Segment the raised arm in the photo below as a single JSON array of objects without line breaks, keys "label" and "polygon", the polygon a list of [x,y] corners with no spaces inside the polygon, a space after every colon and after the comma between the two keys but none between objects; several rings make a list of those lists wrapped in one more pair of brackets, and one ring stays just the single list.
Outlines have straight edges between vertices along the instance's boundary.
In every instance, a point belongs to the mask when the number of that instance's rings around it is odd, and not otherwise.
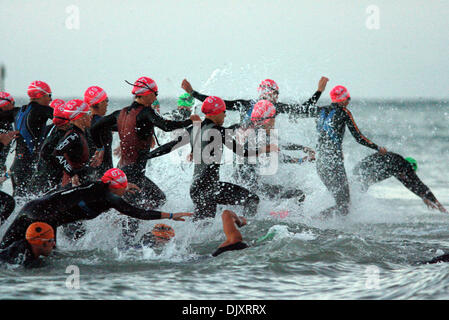
[{"label": "raised arm", "polygon": [[309,116],[309,110],[311,106],[315,106],[317,102],[321,96],[322,92],[324,92],[326,85],[329,79],[325,77],[321,77],[318,83],[318,88],[311,98],[310,98],[305,102],[301,104],[297,103],[293,104],[277,103],[276,106],[276,113],[290,113],[305,116]]},{"label": "raised arm", "polygon": [[162,117],[156,112],[151,108],[144,108],[138,116],[137,120],[136,125],[138,129],[142,129],[144,122],[148,121],[157,127],[164,131],[172,131],[176,129],[184,128],[192,125],[192,120],[174,121],[166,119]]},{"label": "raised arm", "polygon": [[[237,99],[239,100],[224,100],[224,101],[226,105],[226,110],[228,110],[239,111],[242,106],[247,106],[247,107],[251,104],[250,100]],[[189,82],[185,79],[184,79],[181,86],[186,92],[190,94],[196,99],[202,101],[203,101],[209,96],[200,93],[194,90]]]}]

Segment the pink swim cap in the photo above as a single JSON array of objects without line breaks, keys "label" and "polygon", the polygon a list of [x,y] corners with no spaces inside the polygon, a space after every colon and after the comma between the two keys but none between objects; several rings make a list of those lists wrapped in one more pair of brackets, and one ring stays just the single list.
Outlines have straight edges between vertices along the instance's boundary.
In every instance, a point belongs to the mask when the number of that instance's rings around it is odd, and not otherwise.
[{"label": "pink swim cap", "polygon": [[226,110],[226,106],[224,101],[220,98],[215,96],[208,96],[204,101],[202,105],[201,110],[205,115],[216,115]]},{"label": "pink swim cap", "polygon": [[275,118],[274,117],[276,113],[276,110],[274,106],[270,101],[266,100],[259,100],[254,106],[251,115],[251,121],[260,124],[265,124],[270,121],[271,118]]},{"label": "pink swim cap", "polygon": [[0,108],[1,108],[9,104],[10,103],[14,105],[15,104],[15,100],[14,99],[9,93],[5,92],[0,92]]},{"label": "pink swim cap", "polygon": [[127,178],[125,173],[120,169],[116,168],[112,168],[105,172],[105,173],[101,179],[102,183],[109,183],[109,186],[114,189],[126,188],[128,184]]},{"label": "pink swim cap", "polygon": [[[53,120],[52,118],[53,123],[57,126],[61,126],[66,124],[69,123],[69,120],[64,112],[64,104],[60,104],[62,105],[57,105],[52,108],[54,108],[53,113]],[[54,101],[58,101],[58,100],[62,101],[61,99],[57,99]]]},{"label": "pink swim cap", "polygon": [[27,90],[27,93],[29,97],[33,99],[37,99],[45,95],[45,94],[49,94],[50,95],[52,93],[50,88],[48,84],[42,81],[33,81],[29,86]]},{"label": "pink swim cap", "polygon": [[97,104],[107,99],[108,97],[106,93],[101,87],[95,86],[91,86],[85,91],[84,96],[84,101],[90,106]]},{"label": "pink swim cap", "polygon": [[51,102],[50,107],[52,107],[54,109],[60,106],[63,106],[65,103],[65,101],[61,99],[56,99]]},{"label": "pink swim cap", "polygon": [[88,104],[83,101],[79,99],[75,99],[68,101],[64,106],[64,117],[70,120],[71,121],[76,120],[80,118],[89,112],[89,108]]},{"label": "pink swim cap", "polygon": [[135,81],[132,91],[132,95],[133,94],[137,96],[143,96],[151,94],[149,93],[153,93],[157,94],[158,90],[158,88],[156,82],[152,79],[148,77],[141,77]]},{"label": "pink swim cap", "polygon": [[330,95],[332,102],[340,102],[344,101],[350,97],[348,90],[343,86],[339,85],[335,87],[330,91]]},{"label": "pink swim cap", "polygon": [[275,81],[270,79],[264,79],[260,84],[258,88],[259,95],[265,95],[274,91],[279,91],[279,87]]}]

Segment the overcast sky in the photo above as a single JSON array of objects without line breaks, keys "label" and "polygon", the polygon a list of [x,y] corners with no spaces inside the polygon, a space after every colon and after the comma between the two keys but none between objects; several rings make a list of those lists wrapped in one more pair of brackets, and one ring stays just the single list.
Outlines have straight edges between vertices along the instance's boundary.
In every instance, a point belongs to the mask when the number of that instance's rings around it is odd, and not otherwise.
[{"label": "overcast sky", "polygon": [[347,86],[353,98],[405,98],[428,97],[448,100],[449,93],[449,1],[423,0],[394,1],[334,0],[295,1],[271,0],[177,0],[118,1],[112,0],[0,0],[0,62],[7,66],[6,90],[15,96],[24,96],[29,83],[34,80],[43,80],[50,84],[55,97],[81,96],[89,85],[101,85],[113,98],[130,96],[131,87],[124,83],[125,78],[132,82],[140,76],[149,76],[157,81],[162,98],[181,94],[180,82],[186,76],[196,89],[227,98],[256,96],[258,83],[265,78],[272,78],[280,84],[281,97],[286,99],[307,96],[313,93],[320,75],[327,75],[331,80],[329,86],[340,84]]}]

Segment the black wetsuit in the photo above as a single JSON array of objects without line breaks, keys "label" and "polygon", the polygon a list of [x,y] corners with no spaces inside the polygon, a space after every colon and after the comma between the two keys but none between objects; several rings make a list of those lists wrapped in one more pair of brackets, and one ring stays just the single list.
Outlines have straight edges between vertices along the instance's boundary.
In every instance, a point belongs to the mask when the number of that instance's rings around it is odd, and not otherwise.
[{"label": "black wetsuit", "polygon": [[[112,132],[109,130],[105,130],[107,131],[101,132],[102,136],[101,140],[104,144],[104,154],[102,163],[99,167],[95,168],[97,178],[101,178],[106,171],[114,167],[113,164],[112,146],[113,138]],[[88,138],[89,148],[91,155],[95,154],[96,146],[93,140],[91,133],[89,129],[89,134]],[[104,117],[97,115],[93,115],[91,123],[91,127],[95,125],[95,124]],[[112,131],[118,131],[116,129]]]},{"label": "black wetsuit", "polygon": [[416,174],[411,164],[400,155],[392,152],[388,152],[384,155],[376,153],[366,157],[357,164],[353,171],[353,173],[361,184],[363,191],[366,191],[371,185],[389,178],[394,177],[400,181],[405,187],[423,199],[427,199],[433,202],[437,202],[437,200],[431,191],[419,178]]},{"label": "black wetsuit", "polygon": [[[240,123],[245,124],[249,123],[253,107],[260,99],[256,100],[254,99],[250,100],[238,99],[236,100],[224,100],[226,106],[226,110],[230,110],[239,111],[240,115]],[[279,102],[273,103],[277,113],[291,113],[295,114],[299,108],[303,106],[314,105],[319,99],[321,95],[321,91],[316,91],[312,97],[307,101],[301,104],[297,103],[288,104]],[[204,101],[208,96],[197,92],[198,91],[193,91],[192,96],[200,101]]]},{"label": "black wetsuit", "polygon": [[24,238],[26,230],[31,223],[38,222],[44,222],[52,226],[56,233],[57,227],[78,221],[94,219],[102,213],[114,209],[125,215],[139,219],[148,220],[161,219],[161,212],[152,210],[144,210],[131,205],[118,196],[109,191],[109,186],[101,181],[97,181],[59,191],[29,202],[24,206],[18,214],[15,220],[8,229],[5,234],[0,245],[1,248],[6,248],[14,242]]},{"label": "black wetsuit", "polygon": [[80,184],[91,180],[95,180],[93,168],[89,166],[89,150],[85,131],[74,125],[70,129],[66,131],[64,137],[59,141],[52,154],[57,159],[56,163],[58,163],[60,170],[63,170],[62,186],[70,185],[72,176],[78,175]]},{"label": "black wetsuit", "polygon": [[66,130],[63,130],[54,125],[52,125],[47,128],[39,154],[39,158],[37,164],[37,169],[32,178],[32,190],[34,194],[45,193],[58,187],[61,183],[63,175],[62,165],[61,167],[58,160],[54,154],[55,149],[67,132]]},{"label": "black wetsuit", "polygon": [[331,105],[322,107],[314,106],[304,106],[296,113],[306,117],[317,117],[316,128],[318,132],[317,158],[316,165],[318,174],[321,180],[332,194],[337,204],[321,213],[325,216],[335,212],[344,215],[349,213],[350,198],[349,187],[346,173],[344,165],[344,159],[342,146],[346,125],[358,143],[375,150],[379,150],[378,146],[366,138],[359,130],[349,110],[333,102]]},{"label": "black wetsuit", "polygon": [[[134,195],[127,195],[128,201],[145,206],[158,207],[164,204],[166,200],[166,196],[160,188],[145,175],[146,171],[146,159],[141,159],[140,152],[149,150],[149,143],[146,145],[136,146],[143,141],[148,141],[154,136],[154,127],[157,127],[164,131],[173,131],[173,130],[186,127],[193,123],[190,119],[183,121],[173,121],[162,118],[155,110],[150,107],[146,107],[134,101],[132,105],[102,118],[91,127],[91,134],[97,148],[101,148],[107,144],[104,140],[104,132],[111,131],[120,131],[121,128],[127,126],[125,119],[122,127],[120,120],[120,116],[122,111],[126,114],[130,114],[134,111],[140,109],[135,116],[134,121],[135,127],[129,129],[132,134],[136,136],[134,140],[130,142],[129,148],[121,140],[121,158],[118,166],[124,171],[127,176],[129,182],[133,183],[140,187],[142,190]],[[128,157],[130,153],[134,153],[134,157],[125,161],[125,157]]]},{"label": "black wetsuit", "polygon": [[212,256],[215,257],[227,251],[241,250],[250,247],[245,243],[240,241],[240,242],[235,243],[227,246],[218,248],[213,254],[212,252]]},{"label": "black wetsuit", "polygon": [[[36,167],[38,156],[38,151],[42,142],[42,137],[48,120],[53,118],[53,108],[41,105],[35,102],[32,102],[19,108],[15,108],[10,111],[9,122],[16,122],[21,109],[22,112],[29,111],[24,117],[19,129],[19,123],[15,123],[16,129],[20,131],[20,135],[16,140],[16,148],[15,157],[11,169],[11,178],[14,191],[13,196],[25,196],[29,191],[31,179]],[[28,144],[23,135],[25,131],[30,138]]]},{"label": "black wetsuit", "polygon": [[13,197],[8,194],[1,191],[0,192],[0,226],[5,222],[14,210],[15,208],[15,201]]},{"label": "black wetsuit", "polygon": [[[149,153],[146,157],[151,158],[157,157],[168,153],[177,148],[190,142],[193,152],[194,171],[193,180],[190,189],[190,195],[195,207],[195,218],[200,218],[214,217],[216,213],[217,204],[228,205],[243,205],[246,213],[255,215],[259,201],[259,197],[255,194],[244,188],[234,184],[219,181],[219,171],[224,144],[236,154],[238,151],[238,143],[232,138],[233,133],[229,132],[230,135],[226,137],[226,128],[217,125],[209,119],[205,119],[201,124],[201,130],[194,130],[194,127],[189,127],[184,134],[177,139],[165,144]],[[242,152],[242,157],[248,157],[248,149]],[[214,133],[221,141],[214,143]],[[257,155],[258,151],[256,149],[254,155]],[[219,152],[216,155],[214,148]],[[230,141],[233,145],[228,145]]]},{"label": "black wetsuit", "polygon": [[24,239],[17,241],[13,243],[5,249],[0,250],[0,261],[5,262],[11,264],[20,264],[26,267],[30,267],[36,264],[37,259],[34,258],[30,244]]}]

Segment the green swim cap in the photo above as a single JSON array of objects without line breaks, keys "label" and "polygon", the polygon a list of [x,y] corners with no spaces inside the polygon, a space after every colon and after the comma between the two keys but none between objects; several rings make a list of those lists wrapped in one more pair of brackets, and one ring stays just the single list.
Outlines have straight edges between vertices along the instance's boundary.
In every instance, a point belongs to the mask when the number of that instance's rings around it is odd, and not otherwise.
[{"label": "green swim cap", "polygon": [[192,107],[194,104],[194,100],[193,95],[192,97],[189,93],[185,93],[181,95],[180,95],[178,99],[177,104],[179,106],[188,107]]},{"label": "green swim cap", "polygon": [[411,157],[408,157],[404,159],[412,165],[414,171],[417,171],[418,167],[417,161],[415,159]]},{"label": "green swim cap", "polygon": [[157,106],[160,105],[159,101],[156,99],[152,104],[153,106]]},{"label": "green swim cap", "polygon": [[276,234],[276,231],[274,231],[270,230],[266,235],[261,237],[256,240],[257,243],[264,242],[262,241],[272,240]]}]

